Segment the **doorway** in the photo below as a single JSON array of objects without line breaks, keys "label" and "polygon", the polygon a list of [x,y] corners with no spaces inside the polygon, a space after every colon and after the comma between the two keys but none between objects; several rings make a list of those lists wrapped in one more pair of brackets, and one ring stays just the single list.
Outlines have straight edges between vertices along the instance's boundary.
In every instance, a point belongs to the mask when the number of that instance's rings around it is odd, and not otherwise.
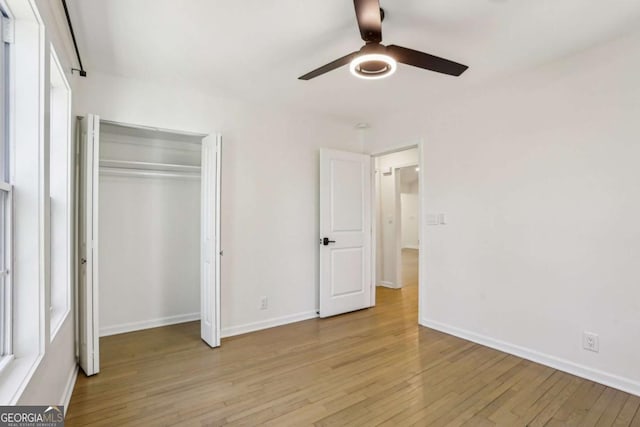
[{"label": "doorway", "polygon": [[398,295],[408,297],[417,304],[420,257],[420,176],[420,151],[418,146],[412,146],[373,156],[373,163],[375,170],[374,193],[375,197],[373,205],[375,225],[374,237],[375,259],[375,280],[377,303],[384,303],[395,293],[394,299],[397,300]]}]

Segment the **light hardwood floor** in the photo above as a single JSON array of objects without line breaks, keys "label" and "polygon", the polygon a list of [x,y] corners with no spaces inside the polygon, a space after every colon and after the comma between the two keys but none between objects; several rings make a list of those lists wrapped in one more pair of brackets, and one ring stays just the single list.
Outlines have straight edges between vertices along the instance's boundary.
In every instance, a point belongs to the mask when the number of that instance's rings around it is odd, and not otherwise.
[{"label": "light hardwood floor", "polygon": [[88,379],[80,374],[71,401],[66,421],[68,426],[102,425],[115,426],[195,425],[300,426],[308,425],[461,426],[640,426],[640,398],[540,365],[432,330],[417,326],[417,302],[416,269],[416,253],[405,252],[405,288],[398,290],[378,288],[378,305],[374,308],[327,319],[315,319],[223,340],[221,349],[210,350],[199,340],[199,324],[195,322],[102,338],[102,372]]}]

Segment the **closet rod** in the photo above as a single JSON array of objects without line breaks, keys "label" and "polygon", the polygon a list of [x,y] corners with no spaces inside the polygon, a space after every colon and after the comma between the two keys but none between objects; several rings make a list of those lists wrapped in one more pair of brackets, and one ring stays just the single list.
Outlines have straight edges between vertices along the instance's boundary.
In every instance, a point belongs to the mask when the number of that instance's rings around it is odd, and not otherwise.
[{"label": "closet rod", "polygon": [[119,169],[128,170],[156,171],[165,172],[177,172],[187,174],[199,175],[202,167],[198,166],[177,164],[130,161],[110,159],[105,159],[100,161],[99,164],[101,168]]}]

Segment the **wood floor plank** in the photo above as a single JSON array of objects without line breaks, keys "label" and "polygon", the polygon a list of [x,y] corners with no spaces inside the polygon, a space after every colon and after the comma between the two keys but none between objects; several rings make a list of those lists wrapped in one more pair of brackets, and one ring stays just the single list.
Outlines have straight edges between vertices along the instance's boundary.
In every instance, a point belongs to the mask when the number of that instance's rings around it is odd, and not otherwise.
[{"label": "wood floor plank", "polygon": [[607,405],[603,413],[600,417],[595,425],[598,427],[609,427],[613,425],[617,418],[621,410],[630,396],[626,393],[614,389],[610,389],[614,391],[614,396],[610,403]]},{"label": "wood floor plank", "polygon": [[403,251],[404,285],[402,289],[377,288],[377,307],[326,319],[315,319],[271,329],[224,339],[221,348],[212,350],[199,339],[199,322],[194,322],[101,338],[102,372],[94,377],[78,376],[65,422],[69,426],[135,426],[146,425],[225,426],[424,426],[568,426],[607,425],[640,427],[640,398],[440,332],[417,326],[417,251]]},{"label": "wood floor plank", "polygon": [[556,396],[552,399],[550,403],[531,420],[528,423],[528,427],[538,427],[545,426],[553,416],[559,409],[577,390],[582,380],[576,377],[572,377],[568,385]]},{"label": "wood floor plank", "polygon": [[631,425],[631,421],[632,422],[635,415],[639,410],[640,406],[640,397],[636,396],[629,396],[614,423],[614,426],[618,427]]}]

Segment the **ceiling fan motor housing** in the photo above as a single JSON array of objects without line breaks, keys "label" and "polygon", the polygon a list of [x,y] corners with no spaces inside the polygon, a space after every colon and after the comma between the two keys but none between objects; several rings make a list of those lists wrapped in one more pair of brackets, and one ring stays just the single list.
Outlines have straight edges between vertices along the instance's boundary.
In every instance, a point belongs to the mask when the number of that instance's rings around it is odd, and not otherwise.
[{"label": "ceiling fan motor housing", "polygon": [[388,54],[385,46],[378,43],[366,43],[360,50],[355,59],[351,62],[350,69],[355,76],[367,79],[376,79],[385,77],[395,72],[397,65],[396,60]]}]

